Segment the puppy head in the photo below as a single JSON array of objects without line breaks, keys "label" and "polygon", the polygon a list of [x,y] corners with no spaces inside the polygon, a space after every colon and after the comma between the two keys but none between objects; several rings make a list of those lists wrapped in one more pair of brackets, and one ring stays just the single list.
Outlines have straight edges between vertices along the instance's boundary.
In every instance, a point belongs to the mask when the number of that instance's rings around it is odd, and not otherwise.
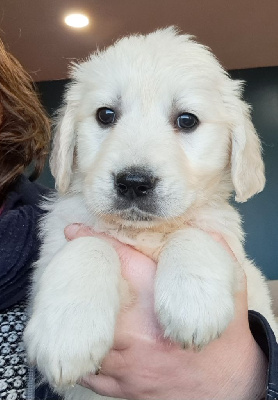
[{"label": "puppy head", "polygon": [[58,189],[63,193],[79,181],[79,190],[84,193],[87,204],[92,211],[103,217],[109,215],[126,222],[159,220],[177,218],[186,212],[191,205],[228,197],[234,187],[237,201],[244,201],[264,188],[264,171],[259,140],[250,119],[248,106],[240,99],[242,83],[231,80],[208,49],[197,43],[189,35],[179,35],[172,27],[144,36],[132,36],[122,39],[105,51],[93,55],[85,62],[74,67],[72,73],[73,81],[66,94],[64,107],[61,113],[54,142],[51,165]]}]

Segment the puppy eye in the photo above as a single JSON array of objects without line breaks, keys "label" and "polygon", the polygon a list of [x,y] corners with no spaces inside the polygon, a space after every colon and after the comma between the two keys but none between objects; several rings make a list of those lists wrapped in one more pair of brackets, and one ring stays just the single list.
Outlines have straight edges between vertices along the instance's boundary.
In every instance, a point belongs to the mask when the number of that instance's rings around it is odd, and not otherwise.
[{"label": "puppy eye", "polygon": [[99,122],[104,125],[109,125],[114,123],[116,119],[116,114],[114,110],[109,108],[104,107],[97,109],[96,117]]},{"label": "puppy eye", "polygon": [[194,114],[186,112],[178,116],[176,120],[176,124],[178,127],[179,128],[183,130],[191,130],[196,127],[199,123],[199,121],[197,117]]}]

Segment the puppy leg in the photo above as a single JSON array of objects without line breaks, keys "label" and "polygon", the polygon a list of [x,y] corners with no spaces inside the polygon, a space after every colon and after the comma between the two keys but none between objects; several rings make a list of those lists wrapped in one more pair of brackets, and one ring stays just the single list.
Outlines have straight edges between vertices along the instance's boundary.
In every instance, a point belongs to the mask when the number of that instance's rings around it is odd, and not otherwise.
[{"label": "puppy leg", "polygon": [[54,386],[62,388],[75,383],[80,377],[89,372],[94,372],[99,366],[102,360],[113,344],[115,322],[119,309],[120,262],[116,251],[106,242],[97,238],[87,237],[77,239],[66,244],[54,257],[48,266],[46,266],[37,284],[37,288],[33,306],[33,313],[25,331],[25,343],[30,361],[36,364],[46,379]]},{"label": "puppy leg", "polygon": [[235,279],[236,272],[235,263],[230,255],[216,242],[207,234],[197,229],[191,228],[174,233],[164,247],[159,257],[155,288],[155,306],[158,317],[165,331],[165,336],[186,346],[202,347],[220,335],[225,329],[234,316],[234,301]]},{"label": "puppy leg", "polygon": [[246,259],[243,264],[243,268],[245,272],[247,281],[248,295],[248,306],[249,310],[255,310],[264,315],[271,327],[276,337],[276,341],[278,338],[278,324],[276,320],[272,309],[270,292],[266,282],[265,278],[260,271],[250,260]]}]

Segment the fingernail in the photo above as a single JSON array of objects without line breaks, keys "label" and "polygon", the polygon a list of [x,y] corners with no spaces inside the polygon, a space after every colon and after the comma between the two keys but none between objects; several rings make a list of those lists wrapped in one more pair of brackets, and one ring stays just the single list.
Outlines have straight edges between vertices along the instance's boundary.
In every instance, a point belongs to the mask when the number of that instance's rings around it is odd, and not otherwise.
[{"label": "fingernail", "polygon": [[76,223],[69,225],[64,229],[64,232],[66,239],[70,241],[75,235],[79,230],[82,224]]}]

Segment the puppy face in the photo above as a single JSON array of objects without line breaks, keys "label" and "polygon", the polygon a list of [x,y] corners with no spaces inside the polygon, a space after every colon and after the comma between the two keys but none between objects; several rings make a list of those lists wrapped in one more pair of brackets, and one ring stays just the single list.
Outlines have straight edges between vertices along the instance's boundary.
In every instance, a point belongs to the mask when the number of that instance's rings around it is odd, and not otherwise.
[{"label": "puppy face", "polygon": [[[264,182],[262,161],[260,155],[260,145],[249,117],[247,106],[239,99],[240,83],[231,81],[213,56],[207,49],[191,40],[189,36],[178,36],[173,29],[167,29],[145,36],[133,36],[123,39],[102,53],[93,56],[86,62],[76,67],[73,72],[73,83],[66,94],[66,104],[55,141],[52,159],[52,168],[61,191],[67,191],[76,173],[90,211],[104,218],[110,217],[122,224],[143,223],[154,224],[166,219],[175,219],[185,214],[190,207],[208,202],[220,197],[227,198],[234,186],[240,200],[244,201],[249,196],[262,189]],[[245,168],[249,162],[256,171],[256,176],[250,171],[246,174]],[[72,164],[74,148],[77,156],[74,170]]]}]

